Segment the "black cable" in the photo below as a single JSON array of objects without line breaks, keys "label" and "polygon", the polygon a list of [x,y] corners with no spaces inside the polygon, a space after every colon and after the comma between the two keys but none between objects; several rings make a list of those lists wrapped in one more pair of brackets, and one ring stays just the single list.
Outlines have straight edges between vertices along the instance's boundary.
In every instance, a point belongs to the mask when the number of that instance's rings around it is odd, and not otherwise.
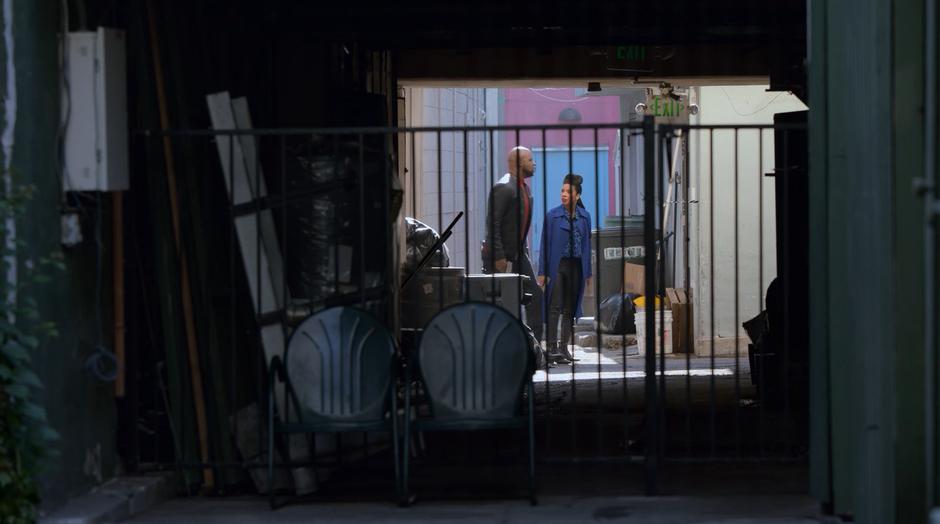
[{"label": "black cable", "polygon": [[67,207],[65,195],[63,178],[67,176],[65,161],[65,133],[67,129],[71,114],[70,83],[68,71],[69,59],[69,54],[68,36],[70,28],[68,0],[62,0],[62,34],[60,38],[60,70],[61,86],[64,91],[63,101],[64,105],[63,111],[64,115],[60,121],[56,136],[57,154],[56,176],[59,181],[59,188],[63,191],[62,200],[63,207]]},{"label": "black cable", "polygon": [[95,239],[96,255],[95,305],[96,325],[96,346],[102,346],[103,340],[102,313],[101,310],[102,293],[103,253],[102,228],[102,211],[101,194],[99,191],[96,195]]},{"label": "black cable", "polygon": [[99,381],[108,383],[116,381],[118,373],[117,356],[105,346],[104,341],[102,312],[103,264],[102,217],[103,213],[101,201],[101,195],[99,191],[96,195],[96,215],[95,234],[96,256],[95,295],[96,342],[94,351],[86,358],[85,365],[89,372]]}]

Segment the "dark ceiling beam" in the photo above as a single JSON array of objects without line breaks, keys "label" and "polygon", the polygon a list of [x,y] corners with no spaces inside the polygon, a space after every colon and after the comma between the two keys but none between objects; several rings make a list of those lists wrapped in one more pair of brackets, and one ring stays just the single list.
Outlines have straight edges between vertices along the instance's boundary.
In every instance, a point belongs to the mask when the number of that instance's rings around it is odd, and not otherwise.
[{"label": "dark ceiling beam", "polygon": [[636,48],[627,52],[642,53],[643,57],[618,57],[617,48],[593,47],[568,47],[555,49],[548,53],[541,53],[534,49],[484,49],[461,54],[450,50],[416,50],[399,53],[398,76],[405,81],[434,83],[439,81],[480,80],[554,80],[566,78],[572,79],[615,80],[626,83],[636,80],[642,82],[652,79],[697,77],[704,78],[730,77],[767,78],[773,74],[774,55],[771,49],[761,46],[738,46],[725,44],[704,46],[651,46],[645,49]]},{"label": "dark ceiling beam", "polygon": [[405,4],[352,0],[336,4],[294,3],[274,4],[276,25],[280,31],[302,31],[311,39],[334,41],[356,41],[369,46],[386,48],[471,47],[509,47],[591,45],[616,45],[622,43],[666,44],[729,43],[785,41],[805,40],[805,2],[782,0],[759,2],[740,0],[680,0],[658,3],[610,0],[559,2],[432,2],[420,1]]}]

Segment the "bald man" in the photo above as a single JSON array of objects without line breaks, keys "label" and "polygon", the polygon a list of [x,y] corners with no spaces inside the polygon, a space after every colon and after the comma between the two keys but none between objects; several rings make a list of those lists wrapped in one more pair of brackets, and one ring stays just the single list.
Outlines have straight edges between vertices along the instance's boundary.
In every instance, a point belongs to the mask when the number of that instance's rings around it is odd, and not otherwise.
[{"label": "bald man", "polygon": [[513,272],[530,277],[525,284],[525,291],[532,294],[532,299],[526,306],[526,321],[540,343],[542,339],[542,291],[535,283],[535,278],[527,247],[527,236],[532,220],[532,197],[526,180],[534,175],[536,167],[531,151],[524,147],[516,147],[510,151],[507,160],[508,171],[491,190],[489,197],[487,219],[487,240],[488,252],[485,256],[484,266],[495,272]]}]

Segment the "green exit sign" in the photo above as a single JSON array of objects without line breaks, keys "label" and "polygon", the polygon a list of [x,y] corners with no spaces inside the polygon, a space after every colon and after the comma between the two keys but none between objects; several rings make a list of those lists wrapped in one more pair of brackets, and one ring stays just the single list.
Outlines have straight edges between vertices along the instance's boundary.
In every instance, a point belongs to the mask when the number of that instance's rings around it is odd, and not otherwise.
[{"label": "green exit sign", "polygon": [[646,113],[656,117],[679,117],[688,113],[688,107],[683,101],[674,99],[668,96],[654,95],[649,98]]},{"label": "green exit sign", "polygon": [[617,60],[632,61],[642,61],[646,59],[647,52],[646,45],[628,45],[624,46],[618,46],[616,49],[616,56]]}]

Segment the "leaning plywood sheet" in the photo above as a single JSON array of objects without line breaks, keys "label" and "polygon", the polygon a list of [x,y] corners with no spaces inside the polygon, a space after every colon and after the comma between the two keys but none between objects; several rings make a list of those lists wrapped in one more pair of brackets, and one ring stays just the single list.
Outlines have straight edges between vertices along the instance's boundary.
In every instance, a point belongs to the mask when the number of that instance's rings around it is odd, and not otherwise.
[{"label": "leaning plywood sheet", "polygon": [[[258,211],[235,217],[235,227],[243,263],[249,285],[253,308],[258,316],[283,310],[287,300],[283,282],[283,263],[270,210]],[[220,135],[215,138],[223,170],[227,192],[232,205],[245,204],[266,196],[266,186],[258,165],[254,138],[246,135]],[[249,129],[251,124],[245,99],[231,100],[227,91],[206,96],[213,128],[218,130]],[[284,333],[282,324],[262,326],[261,331],[262,342],[267,360],[283,353],[284,345]]]},{"label": "leaning plywood sheet", "polygon": [[[281,306],[286,303],[282,295],[287,293],[283,277],[283,261],[271,210],[268,209],[251,216],[260,219],[261,237],[263,251],[267,257],[271,279],[274,285],[273,290],[276,302]],[[246,135],[237,135],[243,154],[244,167],[253,191],[257,189],[257,198],[267,196],[267,190],[265,180],[257,154],[257,143],[254,136]],[[249,130],[253,128],[246,97],[239,97],[231,100],[231,104],[236,128],[242,130]]]},{"label": "leaning plywood sheet", "polygon": [[[269,208],[235,217],[235,229],[250,290],[253,308],[258,316],[283,310],[289,300],[284,282],[283,261],[278,244],[272,215]],[[235,206],[256,201],[268,194],[258,160],[254,137],[247,135],[222,135],[215,137],[230,203]],[[231,100],[227,91],[206,96],[214,130],[251,130],[251,121],[246,100],[242,98]],[[280,323],[261,326],[261,338],[266,360],[270,361],[275,356],[283,357],[285,346],[285,326]],[[312,470],[308,468],[295,468],[291,471],[296,494],[305,494],[315,491],[317,487]],[[310,451],[306,441],[295,442],[291,438],[292,458],[302,461],[308,459]],[[279,412],[284,413],[287,405],[280,390],[276,399]]]}]

